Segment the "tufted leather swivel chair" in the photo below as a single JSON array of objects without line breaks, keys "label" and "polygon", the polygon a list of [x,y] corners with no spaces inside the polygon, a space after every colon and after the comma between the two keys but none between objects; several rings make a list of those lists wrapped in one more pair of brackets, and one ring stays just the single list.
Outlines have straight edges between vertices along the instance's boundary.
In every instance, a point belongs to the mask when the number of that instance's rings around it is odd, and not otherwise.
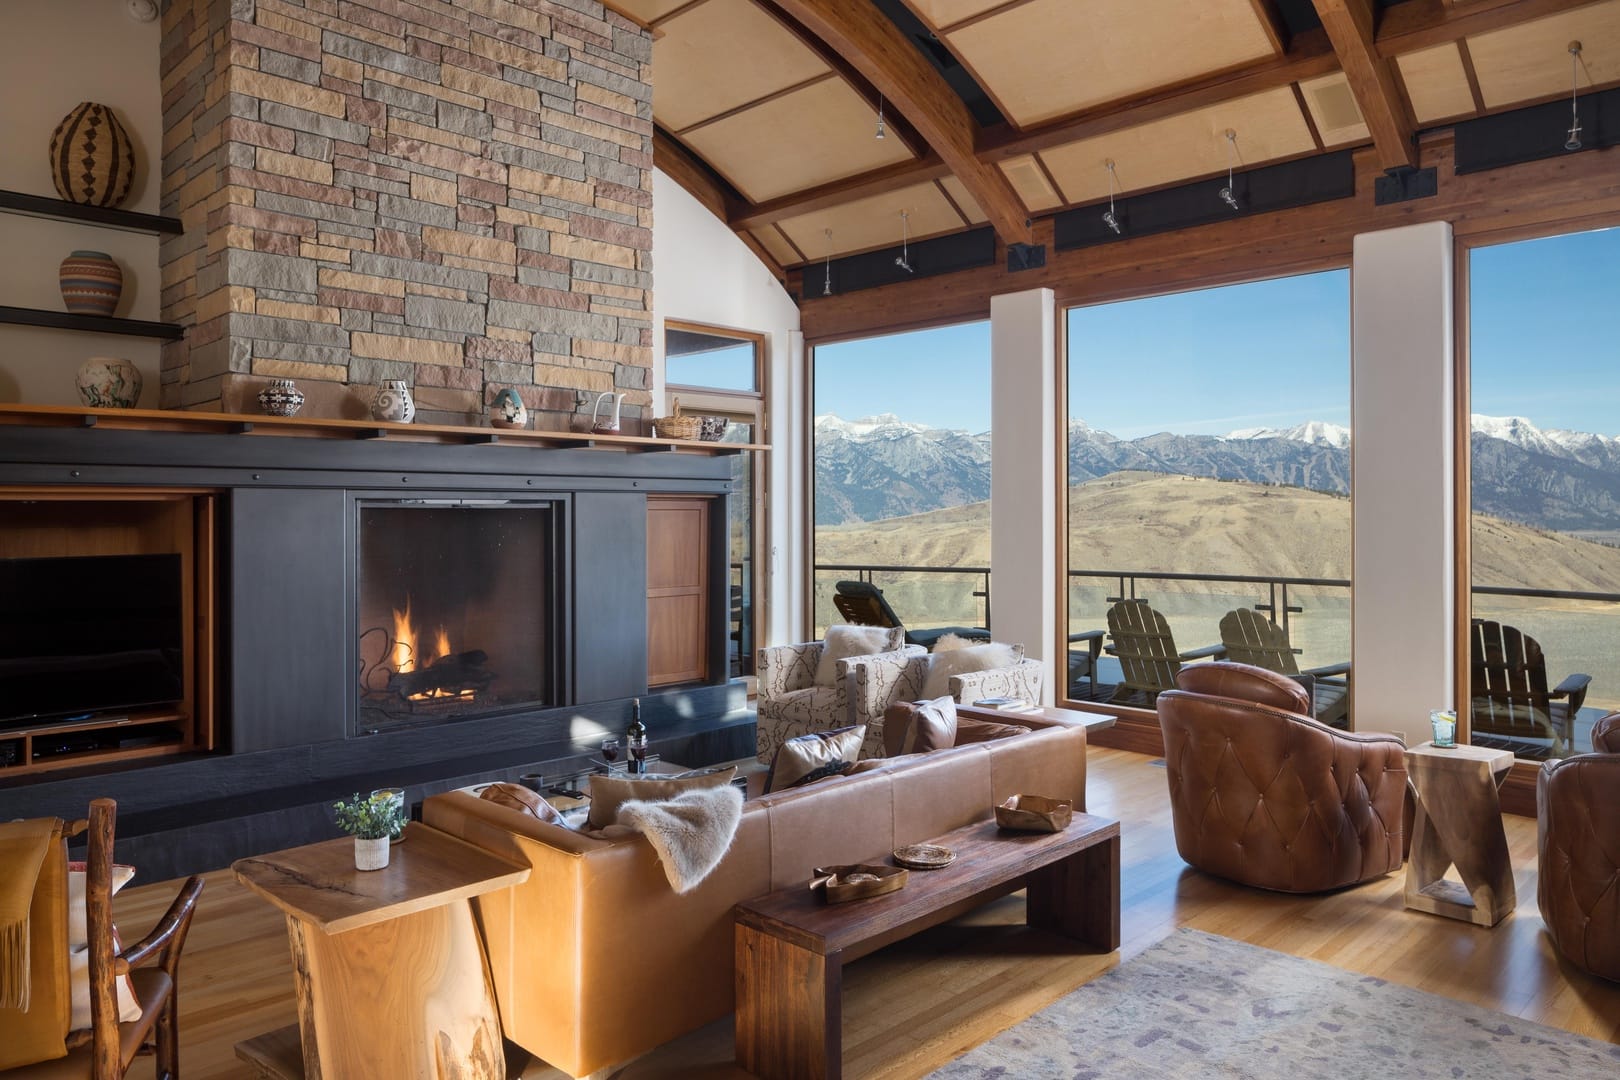
[{"label": "tufted leather swivel chair", "polygon": [[1537,788],[1539,856],[1538,905],[1549,934],[1560,953],[1577,966],[1605,978],[1620,981],[1620,825],[1620,711],[1603,716],[1593,728],[1594,753],[1548,762],[1540,773]]},{"label": "tufted leather swivel chair", "polygon": [[1405,848],[1407,779],[1404,744],[1393,735],[1343,733],[1313,720],[1305,689],[1287,677],[1249,665],[1219,662],[1186,666],[1176,675],[1177,689],[1160,694],[1156,705],[1164,737],[1175,838],[1182,858],[1198,869],[1248,885],[1290,893],[1312,893],[1353,885],[1400,869]]}]

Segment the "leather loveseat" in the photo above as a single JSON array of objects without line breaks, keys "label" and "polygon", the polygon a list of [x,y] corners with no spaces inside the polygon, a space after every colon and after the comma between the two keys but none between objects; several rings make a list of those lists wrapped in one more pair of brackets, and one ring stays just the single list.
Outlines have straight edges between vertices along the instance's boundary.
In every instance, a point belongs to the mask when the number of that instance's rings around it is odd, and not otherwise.
[{"label": "leather loveseat", "polygon": [[1539,774],[1537,790],[1539,853],[1538,905],[1550,937],[1560,953],[1577,966],[1607,979],[1620,981],[1620,713],[1610,713],[1598,720],[1593,729],[1594,752],[1547,763]]},{"label": "leather loveseat", "polygon": [[1312,893],[1352,885],[1398,870],[1403,864],[1407,832],[1407,778],[1404,743],[1393,735],[1344,733],[1312,720],[1305,689],[1287,677],[1249,665],[1222,662],[1187,666],[1176,675],[1177,689],[1160,694],[1156,705],[1164,737],[1175,838],[1181,858],[1199,869],[1247,885],[1290,893]]},{"label": "leather loveseat", "polygon": [[1032,729],[1028,734],[875,762],[866,771],[748,800],[730,852],[709,878],[687,894],[675,895],[644,838],[593,839],[458,791],[429,798],[423,806],[425,823],[534,869],[528,882],[476,899],[506,1037],[573,1077],[620,1063],[726,1015],[734,1009],[733,908],[736,903],[783,887],[805,884],[816,866],[881,859],[898,846],[920,842],[991,815],[994,804],[1017,792],[1072,799],[1077,810],[1085,808],[1085,728],[1020,716],[1013,721]]}]

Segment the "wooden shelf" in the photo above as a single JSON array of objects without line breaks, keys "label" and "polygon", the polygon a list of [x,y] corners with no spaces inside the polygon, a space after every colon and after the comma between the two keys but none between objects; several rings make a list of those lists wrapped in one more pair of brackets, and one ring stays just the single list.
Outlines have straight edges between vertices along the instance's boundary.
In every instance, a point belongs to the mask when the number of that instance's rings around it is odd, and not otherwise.
[{"label": "wooden shelf", "polygon": [[0,323],[5,323],[92,332],[165,339],[177,339],[184,336],[185,328],[175,324],[51,311],[42,309],[0,306]]},{"label": "wooden shelf", "polygon": [[184,226],[180,219],[118,209],[75,203],[48,197],[0,189],[0,212],[59,219],[124,230],[156,234],[180,234],[184,232]]},{"label": "wooden shelf", "polygon": [[245,437],[278,436],[430,442],[453,445],[489,445],[496,435],[499,447],[568,448],[623,451],[637,453],[657,451],[725,456],[747,451],[762,452],[771,449],[765,444],[680,441],[639,436],[603,435],[586,432],[539,431],[446,425],[384,423],[373,420],[353,420],[143,409],[108,409],[0,404],[0,424],[43,427],[101,427],[116,430],[153,430],[228,433]]}]

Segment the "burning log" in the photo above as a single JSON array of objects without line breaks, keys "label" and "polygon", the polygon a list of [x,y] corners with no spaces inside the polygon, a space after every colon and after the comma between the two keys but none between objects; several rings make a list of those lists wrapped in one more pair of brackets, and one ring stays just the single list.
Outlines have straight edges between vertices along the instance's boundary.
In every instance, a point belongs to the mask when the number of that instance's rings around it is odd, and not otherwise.
[{"label": "burning log", "polygon": [[487,689],[495,676],[485,668],[489,656],[483,650],[471,650],[439,657],[423,669],[388,674],[387,690],[405,700],[417,700],[438,698],[471,697]]}]

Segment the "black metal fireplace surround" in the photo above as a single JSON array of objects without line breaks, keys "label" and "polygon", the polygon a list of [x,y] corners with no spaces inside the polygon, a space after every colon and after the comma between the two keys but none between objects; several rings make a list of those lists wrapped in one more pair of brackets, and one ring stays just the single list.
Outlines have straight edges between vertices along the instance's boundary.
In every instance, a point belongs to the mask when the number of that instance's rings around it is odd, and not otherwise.
[{"label": "black metal fireplace surround", "polygon": [[725,669],[725,551],[711,552],[712,670],[703,684],[647,695],[646,560],[647,495],[679,493],[727,498],[730,466],[721,456],[594,449],[228,433],[218,425],[197,430],[122,430],[101,426],[2,424],[0,428],[0,487],[171,488],[213,492],[218,500],[215,589],[217,750],[7,778],[0,771],[0,820],[46,815],[79,818],[91,797],[112,796],[120,805],[119,856],[151,881],[227,865],[238,857],[335,835],[325,809],[334,798],[383,786],[405,786],[413,800],[474,781],[567,771],[593,757],[602,734],[628,726],[630,698],[640,696],[657,753],[695,766],[751,753],[754,723],[740,683],[729,683]]}]

